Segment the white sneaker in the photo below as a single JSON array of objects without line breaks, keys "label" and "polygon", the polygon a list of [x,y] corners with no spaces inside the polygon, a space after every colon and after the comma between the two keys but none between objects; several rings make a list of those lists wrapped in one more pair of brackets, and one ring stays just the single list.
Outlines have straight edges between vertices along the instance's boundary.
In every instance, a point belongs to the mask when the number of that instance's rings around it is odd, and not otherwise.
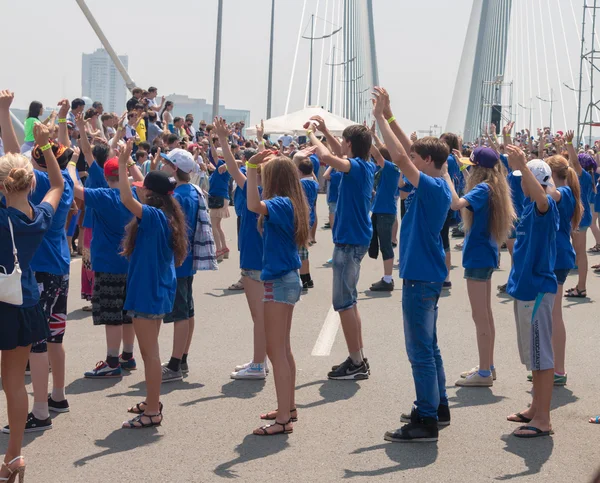
[{"label": "white sneaker", "polygon": [[481,376],[478,372],[476,372],[465,378],[459,378],[455,383],[456,386],[463,387],[489,387],[493,386],[493,379],[491,375],[486,377]]},{"label": "white sneaker", "polygon": [[[246,369],[252,365],[254,363],[251,361],[247,363],[242,365],[239,365],[235,367],[234,372],[238,372]],[[265,361],[265,365],[264,363],[266,374],[268,375],[270,371],[268,365]]]},{"label": "white sneaker", "polygon": [[[473,368],[460,374],[460,377],[464,379],[473,374],[478,372],[479,371],[479,367],[478,365]],[[495,368],[491,371],[492,373],[492,377],[495,382],[496,379],[496,372]]]},{"label": "white sneaker", "polygon": [[249,366],[236,372],[234,372],[230,375],[231,379],[241,380],[246,379],[265,379],[267,374],[265,368],[264,364],[250,364]]}]

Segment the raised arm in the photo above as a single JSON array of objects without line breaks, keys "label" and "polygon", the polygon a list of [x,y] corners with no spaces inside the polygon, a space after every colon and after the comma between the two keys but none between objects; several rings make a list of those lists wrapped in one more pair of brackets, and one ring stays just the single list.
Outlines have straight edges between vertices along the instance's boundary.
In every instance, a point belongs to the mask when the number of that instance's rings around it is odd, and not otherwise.
[{"label": "raised arm", "polygon": [[68,114],[70,105],[68,99],[62,99],[58,104],[60,107],[58,114],[58,139],[59,143],[67,147],[71,147],[70,139],[68,135],[66,115]]},{"label": "raised arm", "polygon": [[502,130],[503,138],[503,142],[505,146],[512,145],[513,145],[511,132],[513,127],[514,127],[514,122],[510,121],[508,124],[503,127],[503,132]]},{"label": "raised arm", "polygon": [[263,215],[268,215],[268,210],[266,205],[260,198],[258,187],[258,183],[257,168],[259,164],[262,164],[268,161],[271,155],[270,151],[263,151],[253,156],[247,163],[247,206],[249,210],[255,213]]},{"label": "raised arm", "polygon": [[42,150],[50,183],[50,188],[42,200],[44,202],[48,202],[56,212],[64,190],[64,180],[59,166],[49,142],[50,134],[48,127],[41,123],[37,123],[34,127],[34,138],[36,143]]},{"label": "raised arm", "polygon": [[374,120],[371,126],[370,130],[372,137],[374,145],[379,149],[383,147],[384,146],[377,134],[376,127],[376,121]]},{"label": "raised arm", "polygon": [[522,184],[527,187],[526,193],[527,191],[530,197],[536,204],[537,210],[542,214],[547,212],[549,208],[549,204],[546,192],[545,190],[532,173],[527,166],[527,161],[524,152],[515,146],[507,146],[507,150],[509,155],[509,164],[512,170],[519,170],[522,174]]},{"label": "raised arm", "polygon": [[87,163],[90,164],[94,159],[91,146],[88,139],[85,129],[85,122],[82,113],[78,113],[76,117],[76,125],[80,133],[79,146],[85,158]]},{"label": "raised arm", "polygon": [[324,120],[321,116],[314,116],[309,119],[312,121],[316,121],[319,131],[323,133],[331,149],[335,156],[342,157],[343,155],[342,147],[340,143],[336,137],[330,132]]},{"label": "raised arm", "polygon": [[[411,147],[413,142],[410,137],[406,134],[400,126],[392,112],[390,103],[389,102],[389,95],[388,97],[388,102],[384,107],[383,116],[390,127],[394,135],[400,142],[406,153],[410,153]],[[383,88],[376,88],[376,90],[379,89],[381,90]],[[386,142],[384,136],[384,142],[388,143]],[[380,132],[381,130],[381,124],[380,126]]]},{"label": "raised arm", "polygon": [[[351,167],[350,161],[344,158],[338,157],[330,153],[330,152],[314,134],[316,127],[323,132],[318,124],[318,121],[312,120],[309,121],[306,133],[312,145],[316,147],[316,153],[319,158],[319,160],[339,171],[346,173],[350,171]],[[328,138],[328,142],[332,148],[331,143]]]},{"label": "raised arm", "polygon": [[443,177],[447,184],[450,190],[452,196],[451,207],[452,210],[457,211],[470,205],[467,200],[458,196],[453,182],[448,172],[448,166],[446,162],[442,169]]},{"label": "raised arm", "polygon": [[265,145],[264,132],[264,121],[261,119],[260,125],[256,125],[257,136],[258,144],[258,152],[261,152],[266,149]]},{"label": "raised arm", "polygon": [[125,149],[123,149],[119,156],[119,185],[121,202],[131,213],[139,219],[142,217],[142,204],[134,198],[131,189],[128,178],[127,169],[127,165],[131,155],[133,144],[133,140],[131,139],[127,141]]},{"label": "raised arm", "polygon": [[150,108],[156,112],[159,112],[163,107],[165,101],[165,97],[163,96],[162,95],[160,105],[154,106]]},{"label": "raised arm", "polygon": [[378,166],[382,169],[385,165],[385,160],[383,156],[376,145],[372,145],[371,148],[370,153],[373,158]]},{"label": "raised arm", "polygon": [[330,166],[329,165],[323,175],[323,178],[326,180],[330,180],[331,178],[331,174],[333,170],[334,169]]},{"label": "raised arm", "polygon": [[76,170],[77,163],[80,153],[80,149],[77,147],[75,147],[73,157],[69,162],[67,166],[67,170],[70,177],[73,182],[74,186],[74,196],[78,199],[84,200],[84,188],[77,174],[77,168]]},{"label": "raised arm", "polygon": [[0,90],[0,129],[2,133],[2,137],[5,153],[13,153],[17,154],[20,153],[20,145],[14,129],[10,115],[10,106],[14,98],[14,93],[7,90]]},{"label": "raised arm", "polygon": [[583,169],[578,159],[578,155],[573,145],[574,131],[570,130],[565,133],[566,144],[570,166],[575,170],[578,176],[581,176]]},{"label": "raised arm", "polygon": [[390,124],[389,120],[393,118],[390,103],[389,96],[386,90],[380,87],[375,87],[373,95],[374,96],[373,103],[374,106],[373,113],[393,162],[399,167],[401,171],[413,186],[418,187],[420,178],[420,172],[415,166],[405,150],[404,145],[394,133]]},{"label": "raised arm", "polygon": [[246,182],[246,177],[240,170],[234,157],[227,139],[228,135],[228,130],[226,122],[221,118],[218,117],[214,119],[215,131],[222,147],[224,159],[229,172],[238,186],[242,188]]}]

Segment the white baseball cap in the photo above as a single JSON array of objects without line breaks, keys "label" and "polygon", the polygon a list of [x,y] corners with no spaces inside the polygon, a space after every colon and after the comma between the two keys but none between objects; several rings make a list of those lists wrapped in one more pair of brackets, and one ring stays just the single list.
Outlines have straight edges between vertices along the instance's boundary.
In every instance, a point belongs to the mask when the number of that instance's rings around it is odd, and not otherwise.
[{"label": "white baseball cap", "polygon": [[[553,185],[552,178],[552,171],[549,165],[544,161],[540,159],[535,159],[528,162],[527,165],[528,168],[532,173],[538,182],[543,186]],[[522,172],[519,170],[513,171],[513,176],[522,176]]]},{"label": "white baseball cap", "polygon": [[197,165],[191,153],[183,149],[178,148],[172,150],[167,154],[161,153],[161,157],[162,157],[171,163],[177,168],[184,172],[189,174],[197,169]]}]

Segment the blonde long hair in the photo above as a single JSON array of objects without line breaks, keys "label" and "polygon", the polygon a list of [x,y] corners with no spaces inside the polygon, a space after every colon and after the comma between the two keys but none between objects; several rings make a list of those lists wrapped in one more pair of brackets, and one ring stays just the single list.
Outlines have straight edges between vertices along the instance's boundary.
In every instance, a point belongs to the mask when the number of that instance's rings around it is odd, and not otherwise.
[{"label": "blonde long hair", "polygon": [[[263,189],[263,199],[270,199],[279,196],[289,198],[293,206],[294,212],[294,233],[296,244],[301,247],[306,246],[309,238],[309,208],[303,191],[301,185],[296,165],[288,158],[284,156],[279,156],[263,165],[261,172],[261,177]],[[261,215],[258,222],[259,229],[262,231],[265,216]]]},{"label": "blonde long hair", "polygon": [[[489,229],[490,235],[499,245],[506,240],[516,218],[516,216],[511,197],[510,189],[504,175],[499,167],[500,162],[493,168],[486,168],[478,166],[473,166],[470,172],[467,184],[467,192],[472,190],[475,186],[481,183],[486,183],[490,189],[489,202]],[[470,230],[473,222],[473,212],[468,209],[463,209],[462,214],[465,230]]]},{"label": "blonde long hair", "polygon": [[567,183],[571,190],[575,199],[575,206],[571,221],[572,230],[576,231],[583,215],[584,209],[581,200],[581,190],[578,176],[574,169],[569,166],[569,162],[562,155],[556,155],[547,159],[546,162],[550,166],[553,175]]}]

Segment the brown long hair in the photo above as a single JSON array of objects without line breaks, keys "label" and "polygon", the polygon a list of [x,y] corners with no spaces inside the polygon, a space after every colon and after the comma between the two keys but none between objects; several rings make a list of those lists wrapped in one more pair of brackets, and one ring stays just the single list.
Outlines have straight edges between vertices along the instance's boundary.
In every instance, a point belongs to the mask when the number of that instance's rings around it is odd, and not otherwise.
[{"label": "brown long hair", "polygon": [[[178,201],[171,195],[162,195],[145,188],[144,199],[144,204],[157,208],[164,212],[168,220],[171,231],[171,240],[175,261],[175,266],[178,267],[182,265],[188,254],[188,245],[187,226],[184,214]],[[134,251],[138,230],[138,220],[134,217],[127,226],[121,254],[126,257],[130,257]]]},{"label": "brown long hair", "polygon": [[555,155],[546,160],[547,164],[551,167],[552,173],[554,175],[558,178],[565,181],[570,188],[575,199],[575,205],[573,215],[571,221],[571,225],[574,232],[577,228],[583,215],[584,209],[581,200],[581,190],[578,176],[574,169],[570,167],[569,162],[562,155]]},{"label": "brown long hair", "polygon": [[[478,166],[473,166],[470,172],[467,184],[467,191],[471,190],[477,185],[481,183],[486,183],[490,189],[489,204],[489,228],[490,236],[499,244],[506,240],[516,218],[509,187],[505,177],[498,166],[502,163],[498,163],[494,168],[486,168]],[[473,212],[468,209],[462,209],[462,215],[465,229],[470,230],[473,220]]]},{"label": "brown long hair", "polygon": [[[309,210],[305,195],[301,187],[298,170],[293,162],[288,158],[284,156],[279,156],[263,165],[261,177],[263,189],[263,199],[270,199],[277,196],[288,197],[293,205],[294,213],[294,232],[296,244],[302,247],[308,243],[309,235]],[[265,216],[261,215],[258,222],[259,229],[262,230]]]}]

